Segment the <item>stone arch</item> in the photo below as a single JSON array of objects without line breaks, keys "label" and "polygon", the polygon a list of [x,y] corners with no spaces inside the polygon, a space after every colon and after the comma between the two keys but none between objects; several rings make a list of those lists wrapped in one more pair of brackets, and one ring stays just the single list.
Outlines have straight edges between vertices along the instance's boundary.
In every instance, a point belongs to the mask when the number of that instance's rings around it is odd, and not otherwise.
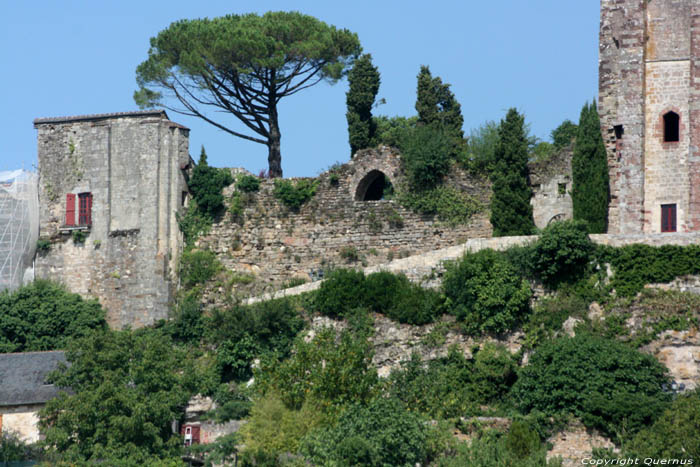
[{"label": "stone arch", "polygon": [[382,199],[384,190],[386,184],[392,184],[390,179],[382,170],[374,169],[368,172],[359,182],[355,191],[355,201],[374,201]]},{"label": "stone arch", "polygon": [[673,111],[669,111],[662,116],[663,122],[664,138],[664,142],[678,142],[680,138],[680,118],[679,114]]},{"label": "stone arch", "polygon": [[559,213],[550,218],[550,219],[547,224],[548,225],[549,225],[555,222],[566,220],[569,217],[564,213]]}]

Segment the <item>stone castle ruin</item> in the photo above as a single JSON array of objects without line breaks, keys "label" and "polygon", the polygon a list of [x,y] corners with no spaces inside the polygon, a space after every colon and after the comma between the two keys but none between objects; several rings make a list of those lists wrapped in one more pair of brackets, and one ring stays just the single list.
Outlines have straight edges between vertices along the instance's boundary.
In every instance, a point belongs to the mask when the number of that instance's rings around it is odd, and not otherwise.
[{"label": "stone castle ruin", "polygon": [[694,0],[601,0],[599,83],[599,107],[602,129],[608,152],[611,200],[609,210],[609,233],[647,233],[700,231],[700,3]]}]

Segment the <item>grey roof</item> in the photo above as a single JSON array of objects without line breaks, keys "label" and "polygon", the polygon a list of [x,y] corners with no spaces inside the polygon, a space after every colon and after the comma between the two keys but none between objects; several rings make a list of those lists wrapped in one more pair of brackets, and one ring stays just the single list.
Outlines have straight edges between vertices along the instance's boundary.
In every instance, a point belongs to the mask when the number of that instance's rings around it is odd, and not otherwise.
[{"label": "grey roof", "polygon": [[100,120],[112,118],[131,117],[163,117],[169,119],[165,111],[161,109],[157,110],[133,111],[86,115],[38,118],[33,121],[34,125],[57,123],[62,123],[80,121],[85,121]]},{"label": "grey roof", "polygon": [[58,394],[59,388],[51,384],[45,384],[47,375],[58,367],[59,363],[67,361],[63,351],[49,351],[47,352],[35,352],[0,354],[0,406],[39,404],[44,403]]}]

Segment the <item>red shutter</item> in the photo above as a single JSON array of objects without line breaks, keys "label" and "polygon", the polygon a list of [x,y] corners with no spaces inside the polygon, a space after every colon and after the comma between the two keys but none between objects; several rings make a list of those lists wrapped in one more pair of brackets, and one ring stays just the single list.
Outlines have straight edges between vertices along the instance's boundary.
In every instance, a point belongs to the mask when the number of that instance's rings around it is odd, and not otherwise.
[{"label": "red shutter", "polygon": [[194,425],[196,426],[192,426],[192,444],[200,444],[200,426]]},{"label": "red shutter", "polygon": [[75,201],[76,195],[69,192],[66,196],[66,209],[65,226],[75,226]]}]

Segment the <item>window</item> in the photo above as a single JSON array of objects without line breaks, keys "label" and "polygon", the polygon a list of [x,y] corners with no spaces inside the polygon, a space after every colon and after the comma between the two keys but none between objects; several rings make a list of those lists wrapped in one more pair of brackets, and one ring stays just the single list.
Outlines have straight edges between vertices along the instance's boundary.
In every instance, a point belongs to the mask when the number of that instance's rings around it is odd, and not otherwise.
[{"label": "window", "polygon": [[79,209],[78,226],[90,226],[91,224],[92,193],[81,193],[78,195],[79,203]]},{"label": "window", "polygon": [[558,183],[558,194],[559,196],[563,196],[566,195],[567,184],[565,183]]},{"label": "window", "polygon": [[665,205],[661,205],[661,232],[677,232],[676,219],[676,204],[667,204]]},{"label": "window", "polygon": [[679,115],[672,111],[667,113],[663,116],[664,126],[664,142],[679,142]]}]

